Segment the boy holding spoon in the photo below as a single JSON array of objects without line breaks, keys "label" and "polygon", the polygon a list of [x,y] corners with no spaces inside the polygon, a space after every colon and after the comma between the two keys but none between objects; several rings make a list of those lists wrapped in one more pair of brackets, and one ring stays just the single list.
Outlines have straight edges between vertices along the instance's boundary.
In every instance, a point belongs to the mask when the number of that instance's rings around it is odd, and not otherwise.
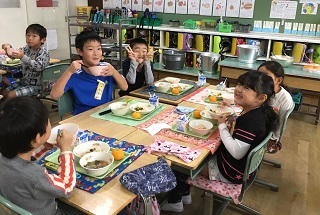
[{"label": "boy holding spoon", "polygon": [[154,79],[153,72],[153,65],[151,61],[150,61],[153,56],[155,52],[150,48],[148,52],[148,44],[144,39],[140,38],[136,38],[131,41],[130,46],[125,47],[128,53],[128,58],[123,61],[122,64],[123,74],[128,84],[128,90],[120,90],[119,95],[121,96],[128,95],[132,91],[137,89],[145,85],[149,85],[153,83]]}]

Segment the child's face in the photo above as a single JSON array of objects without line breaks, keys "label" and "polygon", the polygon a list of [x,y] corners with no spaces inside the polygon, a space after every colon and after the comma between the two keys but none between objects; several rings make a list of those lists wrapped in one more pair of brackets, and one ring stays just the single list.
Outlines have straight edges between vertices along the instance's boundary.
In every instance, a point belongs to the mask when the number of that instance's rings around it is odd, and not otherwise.
[{"label": "child's face", "polygon": [[261,105],[263,102],[260,101],[261,99],[255,91],[245,86],[240,85],[242,84],[237,84],[236,88],[235,86],[234,96],[234,100],[236,104],[241,106],[245,109],[252,109],[257,107]]},{"label": "child's face", "polygon": [[42,43],[44,43],[46,40],[46,38],[41,39],[39,35],[39,34],[32,32],[28,32],[26,35],[26,42],[28,46],[32,49],[36,49],[40,47]]},{"label": "child's face", "polygon": [[142,63],[144,60],[147,53],[148,52],[147,47],[145,44],[135,44],[132,49],[134,53],[135,53],[139,56],[137,56],[137,61],[138,63]]},{"label": "child's face", "polygon": [[262,67],[260,67],[258,71],[259,71],[266,74],[272,78],[274,83],[274,87],[275,89],[273,90],[277,91],[277,90],[280,86],[283,80],[281,80],[283,79],[279,77],[279,78],[274,75],[270,70],[266,69],[266,67],[264,66]]},{"label": "child's face", "polygon": [[102,57],[102,48],[100,42],[94,40],[90,40],[86,42],[85,42],[82,50],[78,49],[77,50],[79,55],[82,56],[83,64],[89,67],[98,65]]}]

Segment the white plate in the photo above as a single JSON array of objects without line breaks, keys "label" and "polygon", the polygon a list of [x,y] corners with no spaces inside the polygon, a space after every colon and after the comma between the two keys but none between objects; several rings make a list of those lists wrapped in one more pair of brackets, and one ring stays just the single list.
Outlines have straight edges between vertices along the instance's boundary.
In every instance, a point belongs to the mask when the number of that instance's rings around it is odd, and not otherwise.
[{"label": "white plate", "polygon": [[164,79],[164,80],[173,84],[181,82],[180,81],[180,79],[178,78],[172,77],[168,77]]},{"label": "white plate", "polygon": [[230,107],[225,106],[221,108],[221,105],[215,104],[209,104],[205,106],[205,110],[212,116],[217,117],[227,114],[225,115],[232,115],[234,112],[234,110]]},{"label": "white plate", "polygon": [[130,109],[134,112],[138,112],[142,114],[147,114],[154,110],[155,108],[155,106],[148,103],[138,102],[139,103],[132,104],[130,107]]},{"label": "white plate", "polygon": [[189,88],[190,86],[191,85],[180,83],[175,83],[177,84],[173,84],[172,83],[171,88],[180,88],[181,91],[183,91]]},{"label": "white plate", "polygon": [[211,117],[209,112],[205,110],[202,110],[200,113],[201,117],[209,119],[212,119],[212,117]]},{"label": "white plate", "polygon": [[220,99],[222,99],[222,95],[228,94],[227,92],[218,90],[210,89],[206,89],[207,92],[207,96],[212,95]]},{"label": "white plate", "polygon": [[235,87],[230,87],[232,88],[226,88],[226,91],[229,93],[234,93]]}]

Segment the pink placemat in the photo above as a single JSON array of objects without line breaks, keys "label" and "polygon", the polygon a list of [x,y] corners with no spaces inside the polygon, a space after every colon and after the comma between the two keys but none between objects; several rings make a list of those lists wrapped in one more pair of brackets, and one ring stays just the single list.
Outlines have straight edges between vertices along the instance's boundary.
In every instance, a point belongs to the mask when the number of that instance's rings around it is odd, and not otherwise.
[{"label": "pink placemat", "polygon": [[205,105],[209,103],[207,103],[204,101],[208,95],[207,92],[206,88],[199,88],[202,90],[195,91],[195,93],[191,95],[193,96],[186,97],[185,101]]},{"label": "pink placemat", "polygon": [[[163,129],[157,134],[160,135],[165,136],[174,139],[189,143],[194,144],[200,147],[210,150],[212,154],[217,150],[221,142],[219,131],[217,128],[206,140],[194,137],[180,133],[175,132],[169,129]],[[168,108],[152,118],[144,123],[143,123],[135,127],[139,129],[140,129],[149,127],[150,125],[158,123],[166,123],[171,126],[175,124],[180,115],[174,112],[175,107],[171,107],[173,108]]]},{"label": "pink placemat", "polygon": [[190,98],[191,98],[195,95],[204,90],[206,87],[202,87],[200,88],[189,95],[182,99],[185,101],[186,101]]}]

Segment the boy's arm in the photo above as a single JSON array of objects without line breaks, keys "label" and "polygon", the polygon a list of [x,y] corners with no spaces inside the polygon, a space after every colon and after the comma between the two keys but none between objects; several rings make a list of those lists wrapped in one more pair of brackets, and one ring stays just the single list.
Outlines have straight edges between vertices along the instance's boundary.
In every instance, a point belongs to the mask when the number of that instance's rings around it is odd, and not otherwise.
[{"label": "boy's arm", "polygon": [[113,68],[115,71],[114,70],[112,77],[113,75],[113,77],[120,89],[120,90],[125,91],[128,89],[128,85],[126,80],[118,71]]},{"label": "boy's arm", "polygon": [[154,81],[153,71],[153,67],[151,61],[147,61],[149,60],[145,61],[144,60],[145,72],[145,80],[147,85],[149,85],[153,83]]},{"label": "boy's arm", "polygon": [[136,71],[139,64],[137,61],[131,59],[129,63],[130,63],[130,65],[127,73],[125,77],[128,82],[128,83],[133,84],[136,82]]},{"label": "boy's arm", "polygon": [[[29,68],[35,71],[41,72],[46,66],[50,65],[50,56],[49,52],[44,48],[41,48],[35,60],[33,60],[28,56],[25,53],[21,59],[22,62],[28,65]],[[25,52],[25,47],[24,50],[23,48],[24,52]]]}]

